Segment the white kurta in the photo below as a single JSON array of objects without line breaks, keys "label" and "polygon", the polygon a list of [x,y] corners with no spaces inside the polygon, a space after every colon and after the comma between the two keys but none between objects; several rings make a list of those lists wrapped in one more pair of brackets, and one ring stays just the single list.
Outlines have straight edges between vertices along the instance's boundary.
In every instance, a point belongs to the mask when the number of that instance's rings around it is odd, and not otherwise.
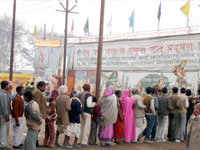
[{"label": "white kurta", "polygon": [[21,126],[16,126],[16,123],[15,118],[12,118],[12,122],[13,132],[13,145],[16,146],[20,146],[18,145],[22,144],[24,131],[23,126],[23,117],[19,117],[18,119],[19,121],[19,125]]}]

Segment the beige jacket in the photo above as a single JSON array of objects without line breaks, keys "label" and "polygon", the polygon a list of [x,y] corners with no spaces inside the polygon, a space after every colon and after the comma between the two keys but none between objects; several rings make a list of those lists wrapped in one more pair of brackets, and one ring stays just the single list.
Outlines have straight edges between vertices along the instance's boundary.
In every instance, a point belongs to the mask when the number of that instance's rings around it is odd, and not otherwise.
[{"label": "beige jacket", "polygon": [[39,106],[33,99],[32,101],[31,101],[27,104],[25,112],[26,122],[27,127],[32,130],[37,131],[39,130],[42,123],[42,118],[40,113]]},{"label": "beige jacket", "polygon": [[56,123],[58,125],[63,125],[65,126],[70,124],[68,112],[71,110],[71,102],[69,97],[64,94],[61,94],[61,95],[57,97],[56,102],[56,112],[59,118],[58,119]]},{"label": "beige jacket", "polygon": [[46,100],[42,93],[39,89],[35,89],[33,92],[33,94],[34,100],[38,103],[40,110],[41,115],[42,113],[42,118],[45,119],[46,119],[47,109]]}]

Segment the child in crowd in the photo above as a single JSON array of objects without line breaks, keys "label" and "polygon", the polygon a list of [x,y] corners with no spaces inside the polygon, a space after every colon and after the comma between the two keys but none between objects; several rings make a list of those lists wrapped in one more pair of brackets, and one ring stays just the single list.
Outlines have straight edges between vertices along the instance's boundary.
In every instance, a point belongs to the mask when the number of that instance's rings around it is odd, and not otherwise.
[{"label": "child in crowd", "polygon": [[45,121],[45,136],[43,144],[44,147],[48,147],[52,148],[55,146],[53,146],[55,138],[55,130],[54,123],[56,119],[56,113],[55,106],[56,102],[55,98],[50,98],[49,102],[49,106],[47,108],[47,117]]}]

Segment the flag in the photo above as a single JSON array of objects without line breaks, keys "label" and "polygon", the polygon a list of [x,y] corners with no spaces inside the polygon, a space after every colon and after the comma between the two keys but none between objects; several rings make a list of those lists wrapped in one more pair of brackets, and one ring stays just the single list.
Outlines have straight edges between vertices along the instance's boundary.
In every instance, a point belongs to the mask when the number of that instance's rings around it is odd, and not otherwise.
[{"label": "flag", "polygon": [[159,22],[160,22],[161,14],[161,0],[160,3],[157,16]]},{"label": "flag", "polygon": [[34,31],[34,37],[37,38],[37,28],[35,24]]},{"label": "flag", "polygon": [[188,1],[185,5],[180,8],[180,9],[187,18],[189,17],[190,5],[190,0],[188,0]]},{"label": "flag", "polygon": [[109,30],[112,26],[112,14],[111,17],[107,25],[107,27]]},{"label": "flag", "polygon": [[107,25],[108,31],[110,28],[110,35],[112,31],[112,14],[111,17]]},{"label": "flag", "polygon": [[89,19],[88,17],[84,27],[84,31],[85,33],[89,33]]},{"label": "flag", "polygon": [[134,27],[134,9],[129,19],[130,23],[129,21],[129,25],[130,27]]},{"label": "flag", "polygon": [[75,31],[74,30],[74,18],[72,21],[71,32]]}]

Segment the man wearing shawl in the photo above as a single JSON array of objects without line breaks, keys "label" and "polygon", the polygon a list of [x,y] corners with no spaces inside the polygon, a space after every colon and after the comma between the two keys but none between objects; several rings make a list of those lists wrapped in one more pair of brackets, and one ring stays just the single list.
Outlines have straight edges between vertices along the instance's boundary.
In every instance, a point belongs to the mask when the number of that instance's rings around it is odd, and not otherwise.
[{"label": "man wearing shawl", "polygon": [[114,136],[113,129],[113,124],[116,122],[117,118],[118,111],[117,104],[117,97],[116,97],[112,88],[107,88],[104,93],[103,97],[99,100],[100,111],[101,115],[98,119],[98,123],[100,126],[99,133],[99,137],[100,145],[106,144],[104,145],[106,146],[112,146],[113,136]]},{"label": "man wearing shawl", "polygon": [[80,98],[82,104],[82,108],[81,123],[81,129],[80,140],[80,144],[83,146],[88,146],[88,142],[91,126],[91,120],[92,108],[95,107],[96,103],[94,101],[93,103],[92,97],[90,93],[90,86],[89,84],[85,84],[83,87],[84,91],[81,95]]},{"label": "man wearing shawl", "polygon": [[133,107],[134,101],[131,97],[130,99],[130,92],[127,88],[123,93],[122,98],[122,103],[123,113],[125,128],[125,142],[135,142],[136,140],[136,128],[134,116],[134,112]]},{"label": "man wearing shawl", "polygon": [[199,103],[200,101],[197,101],[198,104],[195,106],[194,110],[194,114],[189,121],[188,126],[187,140],[186,141],[187,150],[198,150],[200,146],[200,137],[199,139],[200,135],[200,103]]}]

